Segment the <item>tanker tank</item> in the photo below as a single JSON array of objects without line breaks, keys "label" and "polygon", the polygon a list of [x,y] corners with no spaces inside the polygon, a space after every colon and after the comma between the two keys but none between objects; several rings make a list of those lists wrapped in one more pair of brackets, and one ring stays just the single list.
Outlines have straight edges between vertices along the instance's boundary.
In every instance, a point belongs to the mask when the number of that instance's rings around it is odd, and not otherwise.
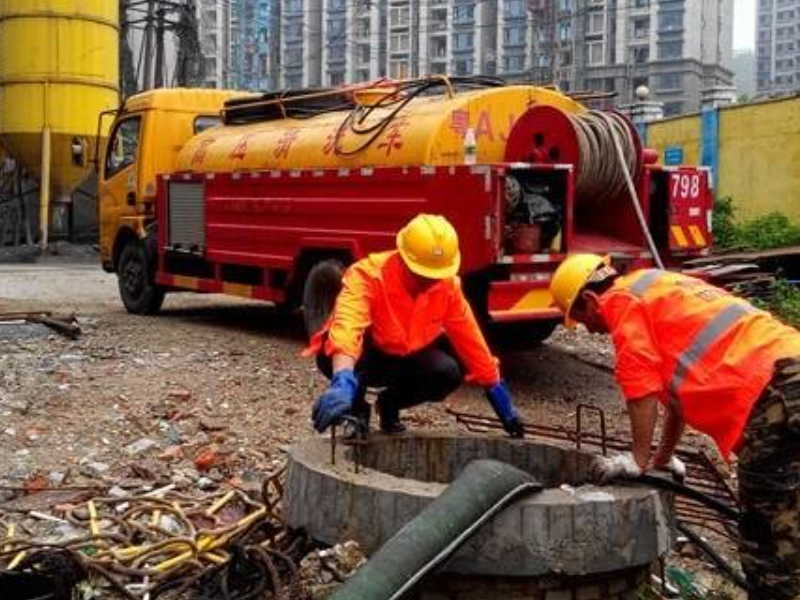
[{"label": "tanker tank", "polygon": [[449,165],[464,163],[465,132],[472,128],[477,144],[476,162],[481,163],[497,163],[507,159],[506,147],[514,124],[534,105],[552,106],[568,114],[582,113],[586,110],[581,104],[555,90],[523,85],[505,85],[475,90],[447,92],[437,95],[421,95],[411,98],[395,93],[393,87],[367,89],[354,93],[356,109],[325,111],[309,118],[273,118],[235,124],[235,114],[245,114],[248,106],[259,107],[258,101],[233,103],[225,120],[232,124],[211,129],[191,139],[180,152],[177,166],[179,171],[224,172],[244,170],[323,168],[356,168],[364,166]]},{"label": "tanker tank", "polygon": [[94,150],[98,113],[118,107],[119,102],[118,79],[118,2],[106,0],[0,0],[0,141],[28,172],[41,179],[41,204],[42,244],[46,246],[51,192],[61,201],[68,202],[72,191],[88,175]]}]

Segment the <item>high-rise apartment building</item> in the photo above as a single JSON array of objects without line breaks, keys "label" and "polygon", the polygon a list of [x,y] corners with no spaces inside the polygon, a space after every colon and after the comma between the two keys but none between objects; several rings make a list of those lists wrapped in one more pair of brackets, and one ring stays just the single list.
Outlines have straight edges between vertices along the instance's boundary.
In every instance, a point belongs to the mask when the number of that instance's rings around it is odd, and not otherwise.
[{"label": "high-rise apartment building", "polygon": [[200,42],[200,49],[203,56],[204,76],[204,87],[232,87],[230,79],[231,25],[231,0],[198,0],[197,5],[198,34]]},{"label": "high-rise apartment building", "polygon": [[[666,115],[700,109],[702,89],[731,85],[733,0],[228,0],[201,0],[201,40],[209,50],[225,35],[223,26],[211,27],[213,14],[222,15],[220,4],[232,5],[228,35],[233,41],[234,71],[253,74],[232,83],[251,89],[292,88],[342,85],[385,77],[402,79],[430,74],[499,75],[513,81],[555,83],[566,91],[614,91],[620,104],[632,103],[637,86],[646,85],[652,90],[651,99],[663,102]],[[223,55],[214,61],[208,55],[207,79],[227,82]],[[800,4],[800,0],[761,0],[767,2]]]},{"label": "high-rise apartment building", "polygon": [[230,74],[229,78],[231,86],[240,89],[259,91],[275,89],[279,85],[276,79],[277,57],[277,36],[275,32],[275,26],[277,22],[277,0],[234,0],[231,4],[231,29]]},{"label": "high-rise apartment building", "polygon": [[548,9],[540,2],[540,9],[532,13],[536,30],[551,29],[535,35],[540,38],[553,40],[551,51],[539,56],[543,64],[553,60],[551,67],[552,79],[566,90],[586,90],[616,92],[619,103],[633,102],[636,88],[647,85],[652,92],[651,99],[663,102],[665,115],[699,110],[702,90],[719,86],[731,86],[733,0],[558,0],[558,8],[552,18],[541,18]]},{"label": "high-rise apartment building", "polygon": [[756,56],[757,64],[756,69],[757,89],[758,93],[776,93],[800,90],[800,0],[759,0],[757,18]]}]

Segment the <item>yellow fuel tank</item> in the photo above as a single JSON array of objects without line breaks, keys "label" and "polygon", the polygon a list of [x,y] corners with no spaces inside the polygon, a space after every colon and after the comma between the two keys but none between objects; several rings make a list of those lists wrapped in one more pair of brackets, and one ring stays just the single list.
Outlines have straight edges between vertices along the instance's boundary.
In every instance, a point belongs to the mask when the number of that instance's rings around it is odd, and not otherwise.
[{"label": "yellow fuel tank", "polygon": [[465,161],[466,133],[470,128],[474,133],[478,163],[500,162],[504,160],[507,137],[512,125],[531,106],[544,103],[574,114],[586,110],[583,106],[559,92],[539,87],[515,85],[456,93],[452,95],[418,97],[412,100],[379,130],[376,126],[397,107],[391,106],[374,110],[357,128],[370,133],[358,134],[346,126],[337,142],[337,132],[350,113],[346,111],[328,113],[305,119],[285,118],[249,124],[212,128],[188,141],[179,154],[177,165],[180,171],[227,172],[243,170],[422,165],[443,165],[460,164]]},{"label": "yellow fuel tank", "polygon": [[[87,174],[93,154],[98,112],[118,107],[118,0],[0,0],[0,138],[9,151],[34,175],[49,175],[52,189],[57,194],[68,195]],[[49,153],[50,160],[46,168],[42,157]]]}]

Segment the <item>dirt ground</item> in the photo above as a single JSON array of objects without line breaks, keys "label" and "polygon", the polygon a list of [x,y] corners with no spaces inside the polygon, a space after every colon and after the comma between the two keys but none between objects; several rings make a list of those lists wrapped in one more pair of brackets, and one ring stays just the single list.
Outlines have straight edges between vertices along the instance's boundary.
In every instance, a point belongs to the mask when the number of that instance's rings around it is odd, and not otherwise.
[{"label": "dirt ground", "polygon": [[[311,402],[326,384],[310,360],[298,356],[305,342],[300,317],[288,317],[263,304],[217,295],[172,294],[158,317],[140,317],[127,314],[117,296],[116,279],[85,258],[82,263],[51,259],[29,264],[0,264],[0,312],[39,310],[76,314],[84,334],[74,342],[39,326],[0,325],[0,486],[18,486],[40,475],[54,485],[75,485],[92,481],[118,482],[131,479],[178,482],[181,487],[210,486],[226,481],[252,482],[281,462],[286,446],[313,433],[309,420]],[[627,418],[611,374],[580,361],[575,355],[610,366],[614,356],[606,338],[561,330],[538,349],[501,356],[502,367],[524,421],[574,426],[576,405],[585,402],[602,407],[609,418],[609,434],[627,433]],[[405,420],[412,428],[453,429],[459,428],[442,406],[425,406],[406,413]],[[446,401],[458,410],[491,414],[480,390],[463,388]],[[211,469],[200,473],[193,459],[210,449],[215,459]]]}]

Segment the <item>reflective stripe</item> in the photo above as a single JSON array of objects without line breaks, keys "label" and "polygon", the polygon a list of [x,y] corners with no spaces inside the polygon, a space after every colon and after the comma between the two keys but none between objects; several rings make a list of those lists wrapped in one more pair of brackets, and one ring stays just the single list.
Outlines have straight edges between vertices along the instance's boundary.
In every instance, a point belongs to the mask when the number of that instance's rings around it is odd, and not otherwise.
[{"label": "reflective stripe", "polygon": [[721,311],[699,331],[689,346],[679,357],[670,384],[670,390],[674,400],[677,396],[677,392],[685,380],[690,370],[703,356],[712,344],[737,321],[748,313],[755,312],[756,309],[748,305],[734,304],[728,306]]},{"label": "reflective stripe", "polygon": [[666,271],[655,269],[647,269],[629,288],[630,292],[637,296],[643,296],[647,291],[660,277],[666,273]]}]

